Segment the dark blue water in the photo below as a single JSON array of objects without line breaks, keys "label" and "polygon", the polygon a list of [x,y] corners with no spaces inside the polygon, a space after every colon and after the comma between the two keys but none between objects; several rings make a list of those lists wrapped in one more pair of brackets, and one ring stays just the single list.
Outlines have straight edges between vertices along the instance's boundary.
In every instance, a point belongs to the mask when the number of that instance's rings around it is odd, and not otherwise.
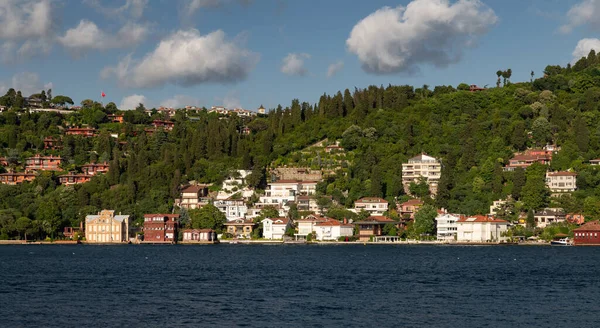
[{"label": "dark blue water", "polygon": [[409,246],[255,246],[233,245],[201,246],[41,246],[0,246],[0,327],[218,327],[241,326],[277,327],[535,327],[600,327],[600,248],[560,247],[459,247]]}]

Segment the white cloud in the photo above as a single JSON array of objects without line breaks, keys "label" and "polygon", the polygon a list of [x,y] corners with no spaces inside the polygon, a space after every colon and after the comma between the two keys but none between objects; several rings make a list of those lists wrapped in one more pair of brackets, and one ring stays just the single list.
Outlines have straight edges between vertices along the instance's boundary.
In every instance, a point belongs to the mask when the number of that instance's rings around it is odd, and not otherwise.
[{"label": "white cloud", "polygon": [[116,48],[123,48],[133,46],[143,41],[148,34],[148,30],[146,26],[141,25],[134,23],[128,23],[121,28],[116,34],[107,33],[98,28],[96,24],[87,20],[81,20],[77,27],[67,30],[64,36],[57,38],[63,46],[76,52],[84,52],[88,50],[104,50]]},{"label": "white cloud", "polygon": [[104,68],[100,75],[104,78],[116,76],[121,85],[129,87],[156,87],[171,84],[189,86],[205,83],[228,83],[244,80],[253,69],[259,60],[259,55],[239,46],[240,41],[226,41],[224,32],[220,30],[202,36],[196,29],[178,31],[162,40],[153,51],[145,55],[143,59],[139,60],[132,59],[131,55],[126,56],[116,66]]},{"label": "white cloud", "polygon": [[310,55],[306,53],[289,53],[282,61],[281,72],[287,75],[291,75],[302,76],[306,75],[308,72],[304,65],[304,59],[310,59]]},{"label": "white cloud", "polygon": [[559,30],[563,33],[569,33],[575,28],[582,25],[588,24],[592,27],[596,29],[600,29],[600,22],[597,18],[600,14],[600,0],[583,0],[583,1],[571,7],[567,14],[567,23],[561,26]]},{"label": "white cloud", "polygon": [[[38,74],[31,72],[22,72],[13,76],[10,83],[10,87],[14,88],[17,91],[21,91],[22,95],[26,97],[32,94],[41,92],[43,90],[51,89],[54,85],[50,82],[44,84],[42,83]],[[2,85],[5,91],[9,88],[7,83],[0,83],[1,87]]]},{"label": "white cloud", "polygon": [[119,104],[119,109],[123,110],[127,110],[134,109],[141,103],[146,105],[147,99],[145,96],[137,94],[132,94],[134,95],[127,96],[122,99],[120,105]]},{"label": "white cloud", "polygon": [[176,95],[171,98],[165,100],[160,103],[161,106],[173,108],[182,108],[186,106],[195,106],[200,107],[202,102],[198,99],[185,95]]},{"label": "white cloud", "polygon": [[330,78],[334,76],[342,69],[344,65],[343,61],[336,61],[338,62],[329,65],[327,73],[327,77]]},{"label": "white cloud", "polygon": [[387,74],[399,72],[416,72],[420,64],[432,64],[437,67],[445,67],[460,60],[464,48],[473,44],[476,39],[487,32],[490,27],[496,23],[498,19],[493,10],[485,6],[480,0],[459,0],[452,4],[447,0],[414,0],[405,7],[400,6],[395,8],[385,7],[378,10],[363,19],[354,26],[346,43],[348,50],[358,56],[364,70],[370,73],[381,74]]},{"label": "white cloud", "polygon": [[199,10],[203,8],[214,8],[221,7],[225,5],[237,2],[238,3],[246,6],[252,4],[253,0],[236,0],[238,1],[230,0],[185,0],[181,9],[181,12],[186,19],[188,19],[193,15]]},{"label": "white cloud", "polygon": [[149,1],[147,0],[126,0],[125,4],[119,7],[114,8],[102,6],[99,0],[84,0],[84,2],[91,6],[99,12],[109,17],[123,17],[126,13],[130,17],[134,19],[140,19],[143,15],[143,13]]},{"label": "white cloud", "polygon": [[600,39],[594,38],[584,38],[579,41],[576,46],[572,54],[573,57],[571,63],[574,64],[583,57],[587,57],[589,53],[592,49],[596,51],[596,53],[600,53]]},{"label": "white cloud", "polygon": [[28,57],[38,52],[47,53],[50,49],[55,27],[51,2],[48,0],[1,0],[0,3],[0,53],[5,61],[9,61],[15,58],[15,50],[20,57]]}]

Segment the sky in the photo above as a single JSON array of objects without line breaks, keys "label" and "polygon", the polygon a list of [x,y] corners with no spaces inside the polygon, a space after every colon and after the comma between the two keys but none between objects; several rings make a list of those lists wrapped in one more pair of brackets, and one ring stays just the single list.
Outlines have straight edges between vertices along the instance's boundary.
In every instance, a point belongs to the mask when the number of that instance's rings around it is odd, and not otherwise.
[{"label": "sky", "polygon": [[53,95],[68,95],[77,103],[84,99],[116,103],[120,109],[131,109],[141,102],[147,107],[220,106],[256,109],[262,104],[267,108],[290,105],[293,98],[315,103],[322,94],[375,85],[457,85],[461,83],[494,86],[496,81],[496,71],[512,68],[512,82],[529,80],[531,70],[539,78],[546,65],[565,65],[587,54],[591,49],[600,50],[600,0],[381,0],[359,1],[333,0],[0,0],[0,94],[12,87],[28,95],[51,87]]}]

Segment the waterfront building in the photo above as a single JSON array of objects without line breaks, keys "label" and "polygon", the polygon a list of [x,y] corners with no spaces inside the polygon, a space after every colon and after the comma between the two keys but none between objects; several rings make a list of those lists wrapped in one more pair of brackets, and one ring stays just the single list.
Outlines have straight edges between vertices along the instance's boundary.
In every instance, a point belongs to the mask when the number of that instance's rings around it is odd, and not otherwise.
[{"label": "waterfront building", "polygon": [[384,199],[376,197],[365,197],[355,201],[354,208],[351,210],[356,213],[360,213],[362,210],[369,212],[370,215],[377,216],[383,216],[384,212],[388,211],[388,206],[389,206],[388,202]]},{"label": "waterfront building", "polygon": [[144,242],[167,242],[176,243],[178,238],[179,226],[179,214],[144,214],[144,221],[143,229],[144,235]]},{"label": "waterfront building", "polygon": [[453,241],[457,239],[457,235],[458,229],[457,221],[461,218],[461,215],[442,212],[435,218],[437,231],[437,240],[448,241]]},{"label": "waterfront building", "polygon": [[345,218],[342,222],[336,219],[330,218],[325,218],[325,220],[315,223],[314,230],[316,234],[316,239],[320,241],[337,241],[341,237],[348,237],[353,236],[354,229],[354,225],[348,223],[348,222]]},{"label": "waterfront building", "polygon": [[253,230],[255,226],[255,224],[252,219],[246,219],[240,218],[224,223],[227,233],[231,234],[235,237],[250,238]]},{"label": "waterfront building", "polygon": [[470,216],[462,217],[456,221],[457,225],[457,241],[462,242],[497,242],[507,239],[501,235],[508,230],[509,222],[489,216],[477,215],[475,216]]},{"label": "waterfront building", "polygon": [[287,218],[283,217],[277,218],[267,218],[262,220],[263,230],[263,237],[266,239],[282,239],[285,234],[286,230],[292,227],[291,221]]},{"label": "waterfront building", "polygon": [[407,194],[410,192],[409,188],[411,183],[418,183],[421,178],[424,178],[428,185],[431,193],[434,196],[437,192],[437,188],[439,180],[441,176],[441,163],[435,158],[422,153],[418,156],[409,159],[407,163],[402,164],[402,181],[404,189]]},{"label": "waterfront building", "polygon": [[540,228],[544,228],[548,225],[555,223],[565,222],[566,218],[566,212],[561,208],[545,208],[534,212],[534,218],[536,227]]},{"label": "waterfront building", "polygon": [[353,224],[358,227],[358,236],[360,241],[369,241],[372,237],[381,236],[383,235],[383,227],[387,224],[398,224],[393,220],[384,216],[371,216],[361,221],[355,222]]},{"label": "waterfront building", "polygon": [[120,243],[129,242],[129,233],[130,215],[115,215],[114,210],[103,210],[96,215],[88,215],[85,219],[85,233],[86,241],[90,243]]},{"label": "waterfront building", "polygon": [[558,195],[575,191],[577,189],[576,182],[577,173],[573,172],[565,171],[560,171],[556,172],[546,172],[546,184],[553,194],[554,195]]},{"label": "waterfront building", "polygon": [[217,241],[217,234],[211,229],[183,229],[183,243],[212,243]]},{"label": "waterfront building", "polygon": [[573,230],[574,234],[574,245],[600,245],[600,221],[596,220],[597,221],[591,221],[585,224],[580,227]]}]

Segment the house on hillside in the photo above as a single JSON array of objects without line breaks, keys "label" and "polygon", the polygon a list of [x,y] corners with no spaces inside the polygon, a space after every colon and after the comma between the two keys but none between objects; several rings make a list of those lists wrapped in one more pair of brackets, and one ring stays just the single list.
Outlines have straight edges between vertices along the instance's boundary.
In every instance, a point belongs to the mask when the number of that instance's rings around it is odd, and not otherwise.
[{"label": "house on hillside", "polygon": [[600,164],[600,159],[594,159],[589,161],[590,165],[595,166],[599,166]]},{"label": "house on hillside", "polygon": [[49,137],[44,138],[43,143],[44,141],[44,149],[47,150],[56,150],[62,148],[62,141],[58,138],[56,138],[52,136],[47,136]]},{"label": "house on hillside", "polygon": [[513,158],[509,159],[509,164],[502,169],[505,171],[513,171],[518,168],[522,168],[524,169],[528,167],[534,163],[539,163],[545,165],[550,165],[553,155],[561,149],[557,146],[551,145],[547,145],[541,149],[529,149],[522,153],[515,153]]},{"label": "house on hillside", "polygon": [[80,173],[70,172],[67,174],[61,175],[57,178],[59,178],[59,182],[60,184],[69,186],[70,185],[81,184],[89,182],[91,180],[92,176],[84,173]]},{"label": "house on hillside", "polygon": [[60,166],[63,159],[60,157],[49,155],[51,156],[42,156],[38,154],[34,156],[26,159],[25,167],[26,171],[35,171],[40,170],[55,171],[59,171],[61,170]]},{"label": "house on hillside", "polygon": [[577,173],[573,172],[565,171],[560,171],[556,172],[546,172],[546,184],[553,194],[554,196],[572,192],[577,189],[576,181]]},{"label": "house on hillside", "polygon": [[68,128],[65,132],[66,135],[80,136],[87,137],[93,137],[97,136],[97,130],[94,128]]},{"label": "house on hillside", "polygon": [[166,131],[172,131],[174,127],[175,123],[176,122],[161,120],[155,120],[152,122],[152,126],[156,129],[162,128],[163,129]]},{"label": "house on hillside", "polygon": [[409,188],[411,183],[418,183],[421,178],[424,178],[428,185],[431,194],[434,195],[437,193],[437,188],[441,174],[441,163],[435,158],[423,153],[415,157],[409,159],[407,163],[402,164],[402,180],[405,192],[410,194],[410,190]]},{"label": "house on hillside", "polygon": [[292,227],[291,221],[287,218],[283,217],[277,218],[267,218],[262,220],[263,230],[263,237],[266,239],[282,239],[285,234],[286,230]]},{"label": "house on hillside", "polygon": [[36,177],[37,175],[36,173],[28,172],[7,172],[9,173],[4,173],[0,174],[0,184],[15,185],[20,184],[24,182],[29,182],[33,181]]},{"label": "house on hillside", "polygon": [[122,114],[109,114],[107,116],[110,121],[114,123],[124,123],[124,115]]},{"label": "house on hillside", "polygon": [[248,208],[245,201],[239,200],[228,199],[226,200],[220,200],[214,201],[213,205],[219,209],[223,213],[224,213],[228,221],[232,221],[237,219],[244,218],[247,212]]},{"label": "house on hillside", "polygon": [[104,174],[108,172],[109,168],[109,164],[108,162],[105,162],[101,163],[94,163],[86,164],[82,166],[82,170],[85,174],[93,176],[93,175],[100,174]]},{"label": "house on hillside", "polygon": [[545,208],[534,212],[534,218],[536,227],[540,228],[544,228],[549,225],[555,223],[560,223],[566,221],[566,215],[565,211],[561,208]]},{"label": "house on hillside", "polygon": [[470,216],[462,217],[456,221],[457,227],[456,240],[460,242],[498,242],[506,239],[503,235],[508,229],[509,223],[508,221],[497,219],[491,216],[476,215],[478,216]]},{"label": "house on hillside", "polygon": [[175,199],[174,205],[180,208],[184,208],[188,210],[193,209],[200,208],[205,205],[209,203],[208,194],[208,185],[190,185],[183,188],[180,194],[180,198]]},{"label": "house on hillside", "polygon": [[365,197],[355,201],[354,208],[351,210],[356,213],[359,213],[364,210],[370,213],[370,215],[377,216],[382,216],[388,209],[389,203],[384,199],[376,197]]},{"label": "house on hillside", "polygon": [[419,199],[412,199],[398,205],[397,204],[397,208],[400,214],[403,218],[407,218],[414,219],[414,214],[425,204]]}]

